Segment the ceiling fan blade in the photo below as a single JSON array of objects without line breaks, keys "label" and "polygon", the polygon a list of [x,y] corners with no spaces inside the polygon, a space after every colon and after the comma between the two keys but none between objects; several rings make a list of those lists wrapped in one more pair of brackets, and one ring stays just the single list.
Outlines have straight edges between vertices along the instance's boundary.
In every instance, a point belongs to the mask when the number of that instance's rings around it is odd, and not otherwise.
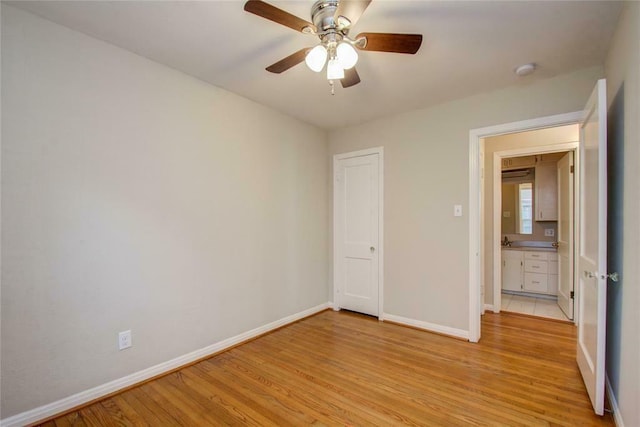
[{"label": "ceiling fan blade", "polygon": [[345,76],[342,80],[341,78],[341,83],[343,88],[347,88],[353,86],[357,84],[361,81],[359,76],[354,66],[350,69],[348,69],[344,70]]},{"label": "ceiling fan blade", "polygon": [[366,38],[366,44],[364,47],[360,47],[361,50],[370,51],[376,51],[398,53],[415,54],[420,48],[422,41],[422,35],[418,34],[404,34],[382,33],[361,33],[356,37],[356,41],[362,37]]},{"label": "ceiling fan blade", "polygon": [[244,10],[264,18],[296,30],[302,32],[305,27],[309,27],[315,32],[316,28],[313,24],[274,6],[260,0],[248,0],[244,6]]},{"label": "ceiling fan blade", "polygon": [[304,48],[300,50],[273,64],[266,68],[267,71],[278,74],[283,72],[304,61],[307,53],[310,48]]},{"label": "ceiling fan blade", "polygon": [[342,16],[348,19],[351,23],[351,25],[355,25],[355,24],[364,12],[371,2],[373,0],[340,0],[338,6],[338,7],[334,16],[337,18],[338,16]]}]

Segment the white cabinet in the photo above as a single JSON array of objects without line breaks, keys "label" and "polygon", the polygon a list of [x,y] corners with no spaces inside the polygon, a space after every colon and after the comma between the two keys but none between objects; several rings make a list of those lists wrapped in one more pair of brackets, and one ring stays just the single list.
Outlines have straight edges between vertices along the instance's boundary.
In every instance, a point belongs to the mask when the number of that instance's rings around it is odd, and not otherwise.
[{"label": "white cabinet", "polygon": [[558,291],[558,257],[557,253],[548,253],[549,257],[548,262],[549,262],[548,271],[548,293],[550,294],[557,295]]},{"label": "white cabinet", "polygon": [[524,268],[525,266],[525,272],[535,273],[540,274],[548,274],[548,263],[545,259],[544,261],[539,260],[525,259]]},{"label": "white cabinet", "polygon": [[521,169],[532,167],[534,167],[536,163],[536,156],[520,156],[522,157],[508,158],[502,158],[502,170]]},{"label": "white cabinet", "polygon": [[536,165],[535,170],[535,221],[557,221],[557,163],[542,163]]},{"label": "white cabinet", "polygon": [[548,285],[548,279],[547,275],[548,271],[548,261],[546,252],[542,252],[524,251],[524,269],[523,290],[527,292],[542,293],[547,293]]},{"label": "white cabinet", "polygon": [[502,249],[502,289],[511,291],[537,293],[557,295],[557,283],[558,279],[557,268],[557,254],[549,252]]},{"label": "white cabinet", "polygon": [[530,272],[524,272],[524,279],[523,290],[527,292],[542,293],[547,293],[548,283],[548,279],[547,274],[534,273]]},{"label": "white cabinet", "polygon": [[513,291],[522,291],[523,267],[523,257],[524,253],[522,251],[503,249],[502,252],[502,289]]}]

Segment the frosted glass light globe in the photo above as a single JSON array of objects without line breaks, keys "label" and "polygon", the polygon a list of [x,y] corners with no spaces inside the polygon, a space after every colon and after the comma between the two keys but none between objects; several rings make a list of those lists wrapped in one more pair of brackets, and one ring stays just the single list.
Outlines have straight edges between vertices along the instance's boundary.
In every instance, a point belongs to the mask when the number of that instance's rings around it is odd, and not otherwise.
[{"label": "frosted glass light globe", "polygon": [[348,43],[342,42],[337,46],[336,53],[339,60],[344,70],[345,69],[349,69],[353,67],[357,63],[358,59],[358,55],[355,49],[352,45]]},{"label": "frosted glass light globe", "polygon": [[321,45],[317,45],[317,46],[310,50],[305,57],[305,61],[307,65],[311,70],[315,72],[319,72],[323,69],[327,56],[327,51],[325,47]]},{"label": "frosted glass light globe", "polygon": [[339,80],[344,78],[344,70],[340,62],[337,58],[334,58],[329,60],[327,67],[327,80]]}]

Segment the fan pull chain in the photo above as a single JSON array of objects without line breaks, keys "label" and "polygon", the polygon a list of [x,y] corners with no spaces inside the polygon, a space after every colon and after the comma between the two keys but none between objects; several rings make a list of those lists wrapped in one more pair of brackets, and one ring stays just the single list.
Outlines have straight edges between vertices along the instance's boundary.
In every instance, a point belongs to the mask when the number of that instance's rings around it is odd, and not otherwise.
[{"label": "fan pull chain", "polygon": [[331,89],[331,94],[332,96],[335,95],[334,85],[334,81],[333,80],[329,80],[329,82]]}]

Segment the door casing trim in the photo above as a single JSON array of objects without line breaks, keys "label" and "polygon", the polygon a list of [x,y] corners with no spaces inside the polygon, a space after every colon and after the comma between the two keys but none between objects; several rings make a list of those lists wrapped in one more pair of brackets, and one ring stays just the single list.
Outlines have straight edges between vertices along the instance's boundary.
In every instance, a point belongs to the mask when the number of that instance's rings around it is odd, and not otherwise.
[{"label": "door casing trim", "polygon": [[480,163],[481,153],[480,146],[483,138],[511,133],[533,130],[564,125],[579,123],[584,115],[582,111],[567,113],[473,129],[469,130],[469,309],[469,342],[478,342],[481,336],[481,325],[480,318],[484,303],[481,299],[481,246],[482,241],[481,230],[481,222],[482,218],[481,211],[481,186],[483,169]]}]

